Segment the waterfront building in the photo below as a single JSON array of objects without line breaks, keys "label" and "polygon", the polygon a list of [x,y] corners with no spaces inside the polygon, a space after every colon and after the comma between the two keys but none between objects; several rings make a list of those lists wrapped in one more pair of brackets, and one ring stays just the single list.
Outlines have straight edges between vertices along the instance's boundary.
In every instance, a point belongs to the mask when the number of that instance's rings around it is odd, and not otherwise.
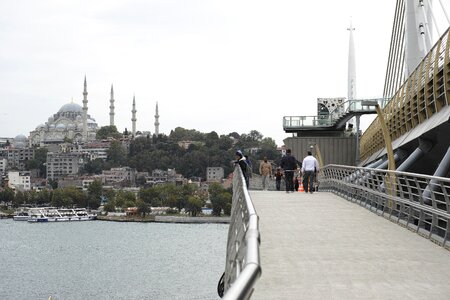
[{"label": "waterfront building", "polygon": [[110,147],[110,141],[95,141],[85,144],[72,144],[68,146],[67,151],[71,152],[82,153],[86,155],[89,160],[102,159],[104,162],[107,158],[107,153]]},{"label": "waterfront building", "polygon": [[47,179],[51,179],[53,180],[58,179],[69,176],[76,176],[78,175],[86,160],[85,155],[81,153],[76,153],[68,152],[60,153],[49,152],[47,155]]},{"label": "waterfront building", "polygon": [[206,173],[207,177],[207,181],[210,182],[214,181],[219,182],[224,178],[224,171],[223,167],[207,167]]},{"label": "waterfront building", "polygon": [[8,174],[8,186],[16,190],[23,191],[27,191],[31,190],[31,177],[29,172],[9,171]]},{"label": "waterfront building", "polygon": [[166,171],[158,169],[156,169],[152,171],[151,175],[145,177],[146,181],[146,184],[151,185],[170,183],[173,183],[177,185],[182,185],[186,183],[187,182],[185,178],[180,174],[177,174],[175,169],[169,169]]},{"label": "waterfront building", "polygon": [[7,168],[10,169],[14,169],[19,170],[21,171],[26,170],[26,161],[34,159],[35,149],[31,148],[10,148],[6,149],[0,150],[0,156],[7,159]]},{"label": "waterfront building", "polygon": [[136,170],[132,168],[128,167],[123,167],[119,168],[111,168],[111,170],[104,170],[102,173],[102,182],[107,184],[128,183],[130,184],[128,185],[133,185],[135,184],[136,176]]}]

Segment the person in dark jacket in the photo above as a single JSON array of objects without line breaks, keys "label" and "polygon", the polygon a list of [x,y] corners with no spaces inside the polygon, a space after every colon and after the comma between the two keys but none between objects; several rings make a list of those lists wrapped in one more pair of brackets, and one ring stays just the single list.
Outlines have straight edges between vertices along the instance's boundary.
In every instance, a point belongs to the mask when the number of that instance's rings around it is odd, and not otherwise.
[{"label": "person in dark jacket", "polygon": [[276,172],[274,176],[276,180],[276,190],[279,191],[280,191],[281,187],[281,180],[283,176],[283,172],[282,174],[281,169],[280,167],[277,167]]},{"label": "person in dark jacket", "polygon": [[282,157],[280,165],[282,169],[283,167],[286,185],[286,193],[293,192],[294,190],[294,184],[293,179],[295,170],[297,170],[297,161],[295,157],[291,155],[291,149],[287,149],[286,151],[286,155]]},{"label": "person in dark jacket", "polygon": [[248,166],[245,158],[241,150],[238,150],[236,153],[236,159],[235,164],[237,164],[239,165],[241,169],[246,182],[247,190],[249,186],[249,185]]}]

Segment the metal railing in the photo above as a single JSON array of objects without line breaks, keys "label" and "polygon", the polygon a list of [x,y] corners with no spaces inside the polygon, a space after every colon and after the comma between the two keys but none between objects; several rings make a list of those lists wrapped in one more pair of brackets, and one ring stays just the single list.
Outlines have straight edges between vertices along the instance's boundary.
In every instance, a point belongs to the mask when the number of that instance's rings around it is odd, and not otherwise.
[{"label": "metal railing", "polygon": [[259,252],[260,236],[258,222],[258,217],[250,198],[242,172],[239,166],[236,166],[233,175],[233,192],[231,217],[228,235],[226,262],[224,278],[224,292],[223,299],[249,299],[252,294],[254,285],[261,274],[261,270]]},{"label": "metal railing", "polygon": [[283,128],[314,127],[330,127],[334,125],[341,117],[350,113],[375,113],[375,108],[363,105],[363,102],[370,101],[377,102],[381,108],[385,107],[389,100],[390,99],[384,98],[378,98],[376,99],[358,99],[345,101],[334,110],[335,113],[331,112],[327,117],[323,116],[285,116],[283,119]]},{"label": "metal railing", "polygon": [[326,165],[319,176],[320,190],[333,192],[340,196],[358,204],[380,215],[421,235],[450,250],[450,178],[439,177],[410,173],[367,168],[335,165]]}]

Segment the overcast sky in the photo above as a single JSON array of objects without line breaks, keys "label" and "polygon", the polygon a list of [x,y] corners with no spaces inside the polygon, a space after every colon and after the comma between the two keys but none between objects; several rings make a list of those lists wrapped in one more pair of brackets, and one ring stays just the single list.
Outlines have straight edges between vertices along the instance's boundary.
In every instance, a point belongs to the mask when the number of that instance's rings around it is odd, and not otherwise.
[{"label": "overcast sky", "polygon": [[137,113],[137,130],[154,132],[155,104],[159,104],[160,132],[167,134],[176,127],[223,134],[232,132],[245,133],[256,130],[276,141],[279,146],[288,135],[282,129],[282,116],[316,115],[318,97],[347,97],[347,65],[350,16],[356,29],[354,33],[356,57],[357,98],[382,97],[395,4],[394,0],[361,1],[355,0],[280,1],[154,0],[85,0],[69,1],[47,0],[33,0],[0,1],[0,137],[13,137],[19,134],[27,135],[38,125],[44,123],[65,104],[71,101],[82,105],[83,79],[87,75],[88,91],[88,112],[100,126],[109,125],[109,110],[110,88],[114,84],[116,113],[116,124],[119,130],[131,129],[132,98],[135,94]]}]

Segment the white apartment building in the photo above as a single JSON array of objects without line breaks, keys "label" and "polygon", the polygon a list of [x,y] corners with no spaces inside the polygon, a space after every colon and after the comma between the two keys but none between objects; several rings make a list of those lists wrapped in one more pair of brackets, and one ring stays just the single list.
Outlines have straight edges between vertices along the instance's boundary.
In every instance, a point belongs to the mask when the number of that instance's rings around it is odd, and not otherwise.
[{"label": "white apartment building", "polygon": [[208,182],[213,181],[221,181],[224,177],[224,169],[221,167],[207,167],[206,176],[207,174],[207,180]]},{"label": "white apartment building", "polygon": [[8,183],[9,187],[22,191],[27,191],[31,190],[31,185],[30,174],[29,172],[9,171],[8,174]]}]

